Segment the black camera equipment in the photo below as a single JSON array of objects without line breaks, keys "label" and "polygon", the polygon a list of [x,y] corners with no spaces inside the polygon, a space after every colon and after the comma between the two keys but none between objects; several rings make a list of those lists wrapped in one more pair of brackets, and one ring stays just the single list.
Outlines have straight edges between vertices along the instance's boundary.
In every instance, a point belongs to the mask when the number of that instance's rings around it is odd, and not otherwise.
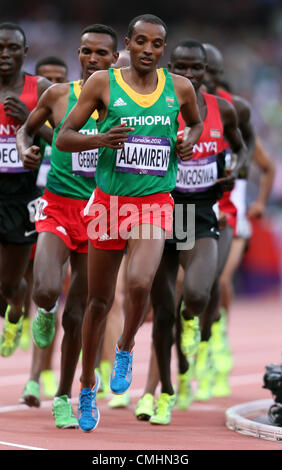
[{"label": "black camera equipment", "polygon": [[266,367],[266,372],[263,377],[264,381],[264,385],[263,388],[269,389],[272,393],[275,402],[268,411],[268,416],[270,421],[277,426],[282,426],[282,364],[278,365],[272,364],[267,366]]}]

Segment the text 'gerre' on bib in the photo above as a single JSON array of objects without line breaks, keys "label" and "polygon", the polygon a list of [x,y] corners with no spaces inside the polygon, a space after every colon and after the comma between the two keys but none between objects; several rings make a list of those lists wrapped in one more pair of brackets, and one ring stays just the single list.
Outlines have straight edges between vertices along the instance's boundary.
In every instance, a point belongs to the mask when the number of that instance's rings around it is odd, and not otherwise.
[{"label": "text 'gerre' on bib", "polygon": [[[73,174],[82,176],[87,177],[94,177],[97,165],[98,157],[98,148],[79,152],[72,152],[72,168]],[[81,129],[79,132],[83,134],[92,135],[99,133],[96,127],[95,129]]]}]

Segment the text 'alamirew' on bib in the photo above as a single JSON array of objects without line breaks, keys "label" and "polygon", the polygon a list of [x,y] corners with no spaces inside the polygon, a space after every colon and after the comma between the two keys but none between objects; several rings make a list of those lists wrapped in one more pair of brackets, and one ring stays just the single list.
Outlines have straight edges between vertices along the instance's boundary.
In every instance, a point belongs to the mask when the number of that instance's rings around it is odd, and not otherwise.
[{"label": "text 'alamirew' on bib", "polygon": [[124,148],[118,150],[116,160],[116,171],[138,174],[144,174],[162,176],[166,174],[168,168],[170,155],[170,139],[166,137],[159,137],[136,135],[130,135],[127,142],[124,144]]}]

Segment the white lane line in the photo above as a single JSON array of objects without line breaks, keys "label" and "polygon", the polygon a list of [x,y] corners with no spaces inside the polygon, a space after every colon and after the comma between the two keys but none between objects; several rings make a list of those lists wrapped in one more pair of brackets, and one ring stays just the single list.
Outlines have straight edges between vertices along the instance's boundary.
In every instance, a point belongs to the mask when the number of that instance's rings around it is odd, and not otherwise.
[{"label": "white lane line", "polygon": [[8,446],[31,450],[48,450],[48,449],[36,447],[24,445],[23,444],[9,443],[11,442],[0,441],[0,445]]}]

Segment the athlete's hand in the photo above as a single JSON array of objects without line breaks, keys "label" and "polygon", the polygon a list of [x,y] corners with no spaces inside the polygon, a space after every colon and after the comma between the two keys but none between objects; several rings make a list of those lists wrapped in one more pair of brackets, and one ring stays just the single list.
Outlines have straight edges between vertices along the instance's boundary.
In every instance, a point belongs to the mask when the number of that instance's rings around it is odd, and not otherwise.
[{"label": "athlete's hand", "polygon": [[100,134],[101,142],[101,147],[108,147],[112,149],[120,149],[124,147],[124,143],[128,140],[129,132],[133,132],[135,128],[131,127],[126,127],[126,123],[119,125],[112,128],[108,131],[105,133]]},{"label": "athlete's hand", "polygon": [[27,107],[23,102],[16,97],[12,96],[7,96],[3,104],[6,115],[10,116],[17,120],[19,123],[23,124],[26,120],[30,113],[29,109]]},{"label": "athlete's hand", "polygon": [[217,182],[220,186],[223,192],[227,191],[231,191],[234,187],[236,177],[234,173],[229,169],[226,169],[225,172],[225,177],[217,179],[216,184]]},{"label": "athlete's hand", "polygon": [[263,216],[265,211],[265,205],[262,203],[258,201],[254,201],[250,206],[248,209],[248,216],[255,218],[259,218]]},{"label": "athlete's hand", "polygon": [[189,135],[189,128],[185,128],[183,133],[177,136],[176,148],[178,156],[179,156],[181,160],[185,161],[190,160],[193,156],[193,149],[194,145],[190,142],[188,135]]},{"label": "athlete's hand", "polygon": [[40,149],[37,145],[32,145],[32,146],[25,150],[22,155],[23,167],[28,170],[33,170],[37,169],[40,163],[41,159]]},{"label": "athlete's hand", "polygon": [[227,223],[227,216],[224,212],[220,211],[219,210],[218,221],[219,230],[222,230],[226,227]]}]

